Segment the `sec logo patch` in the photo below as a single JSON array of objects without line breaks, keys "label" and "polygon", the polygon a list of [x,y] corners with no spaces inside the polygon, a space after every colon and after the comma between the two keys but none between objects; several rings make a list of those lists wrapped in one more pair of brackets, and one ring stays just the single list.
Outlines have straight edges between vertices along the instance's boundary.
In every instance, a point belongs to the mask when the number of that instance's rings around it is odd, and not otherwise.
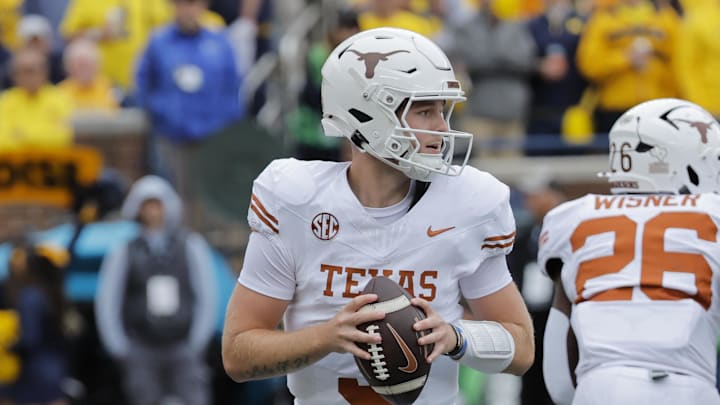
[{"label": "sec logo patch", "polygon": [[311,223],[311,229],[313,233],[318,239],[325,240],[330,240],[334,238],[339,231],[339,223],[337,219],[333,214],[327,213],[320,213],[314,217]]}]

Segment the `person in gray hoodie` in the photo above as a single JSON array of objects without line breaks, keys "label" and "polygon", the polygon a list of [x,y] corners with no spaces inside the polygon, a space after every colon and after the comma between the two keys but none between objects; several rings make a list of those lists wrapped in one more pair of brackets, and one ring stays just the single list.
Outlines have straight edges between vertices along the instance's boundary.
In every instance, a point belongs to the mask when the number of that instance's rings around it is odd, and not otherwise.
[{"label": "person in gray hoodie", "polygon": [[522,154],[526,123],[531,97],[530,79],[536,68],[535,43],[527,28],[523,22],[497,17],[498,2],[503,0],[477,0],[480,8],[474,18],[466,20],[459,25],[450,29],[454,40],[448,52],[451,58],[469,77],[471,83],[467,106],[463,114],[461,125],[463,130],[474,134],[473,157],[490,156],[513,156]]},{"label": "person in gray hoodie", "polygon": [[141,230],[136,238],[118,247],[106,256],[101,267],[98,290],[95,303],[96,321],[101,340],[106,350],[121,366],[124,376],[124,387],[128,403],[134,405],[153,405],[170,400],[187,405],[204,405],[210,403],[210,384],[209,371],[204,356],[215,327],[215,284],[209,248],[204,239],[181,225],[182,202],[168,182],[158,176],[144,176],[133,185],[122,207],[122,217],[139,222]]}]

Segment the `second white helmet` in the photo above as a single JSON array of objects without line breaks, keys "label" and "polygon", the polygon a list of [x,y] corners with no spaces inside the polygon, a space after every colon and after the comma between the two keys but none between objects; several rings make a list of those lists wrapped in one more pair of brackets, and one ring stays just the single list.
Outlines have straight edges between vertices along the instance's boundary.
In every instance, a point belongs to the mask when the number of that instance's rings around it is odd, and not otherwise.
[{"label": "second white helmet", "polygon": [[616,121],[609,133],[610,151],[610,170],[607,174],[612,193],[699,193],[720,191],[720,127],[714,117],[701,107],[688,101],[670,98],[647,101],[631,108]]}]

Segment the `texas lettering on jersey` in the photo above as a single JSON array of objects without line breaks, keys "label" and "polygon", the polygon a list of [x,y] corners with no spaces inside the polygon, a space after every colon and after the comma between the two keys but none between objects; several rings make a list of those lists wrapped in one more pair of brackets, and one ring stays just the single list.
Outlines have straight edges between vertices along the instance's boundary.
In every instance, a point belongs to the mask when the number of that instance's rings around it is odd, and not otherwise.
[{"label": "texas lettering on jersey", "polygon": [[[415,271],[413,270],[401,270],[397,271],[390,269],[370,269],[355,267],[322,264],[319,271],[327,276],[325,287],[321,294],[328,297],[341,296],[344,298],[353,298],[359,295],[362,288],[370,278],[381,275],[391,279],[395,281],[411,295],[417,297],[430,301],[435,299],[437,288],[434,282],[438,276],[438,270]],[[345,281],[340,283],[343,287],[341,291],[337,291],[333,290],[334,282],[338,279]]]}]

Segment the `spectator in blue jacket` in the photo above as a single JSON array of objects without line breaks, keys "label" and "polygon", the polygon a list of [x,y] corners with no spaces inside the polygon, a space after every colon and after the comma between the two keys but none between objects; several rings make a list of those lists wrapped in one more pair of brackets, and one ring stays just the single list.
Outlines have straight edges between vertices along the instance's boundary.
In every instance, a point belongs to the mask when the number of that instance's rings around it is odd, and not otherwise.
[{"label": "spectator in blue jacket", "polygon": [[[528,144],[527,155],[549,155],[566,153],[561,144],[560,139],[562,117],[567,108],[578,103],[587,83],[579,73],[575,61],[575,57],[580,35],[584,25],[584,20],[575,10],[571,0],[546,0],[546,12],[528,21],[528,28],[535,42],[536,56],[538,60],[536,72],[531,81],[533,95],[528,126]],[[532,135],[550,135],[558,134],[558,148],[532,148]]]},{"label": "spectator in blue jacket", "polygon": [[175,12],[175,21],[155,32],[139,61],[136,73],[136,99],[138,104],[147,111],[152,121],[154,135],[150,150],[154,152],[150,162],[152,171],[170,180],[185,200],[192,194],[189,167],[193,152],[202,141],[244,117],[245,108],[240,99],[240,78],[237,72],[232,47],[224,34],[204,28],[199,21],[208,6],[207,0],[173,0]]}]

